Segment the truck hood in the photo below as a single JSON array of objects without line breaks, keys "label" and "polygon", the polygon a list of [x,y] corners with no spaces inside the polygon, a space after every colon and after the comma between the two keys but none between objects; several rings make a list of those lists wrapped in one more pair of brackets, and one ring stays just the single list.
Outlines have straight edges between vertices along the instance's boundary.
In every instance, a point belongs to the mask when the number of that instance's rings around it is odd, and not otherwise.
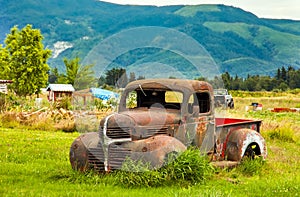
[{"label": "truck hood", "polygon": [[167,110],[159,108],[145,110],[141,109],[136,109],[113,114],[107,117],[102,119],[100,124],[103,128],[106,120],[107,122],[108,127],[119,127],[123,128],[124,127],[143,126],[156,127],[154,126],[178,124],[180,121],[180,113],[176,110]]},{"label": "truck hood", "polygon": [[148,126],[163,125],[178,124],[180,120],[180,114],[177,110],[172,111],[168,111],[164,109],[158,108],[157,109],[147,110],[140,110],[128,111],[120,113],[120,114],[131,117],[138,126]]}]

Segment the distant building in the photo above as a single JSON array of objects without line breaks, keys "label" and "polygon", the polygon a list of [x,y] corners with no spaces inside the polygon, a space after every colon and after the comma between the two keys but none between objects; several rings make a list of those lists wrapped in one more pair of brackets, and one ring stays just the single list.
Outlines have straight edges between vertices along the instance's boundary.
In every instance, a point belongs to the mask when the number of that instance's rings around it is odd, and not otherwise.
[{"label": "distant building", "polygon": [[49,92],[48,96],[48,100],[51,101],[57,101],[66,96],[71,97],[74,91],[75,91],[74,87],[70,84],[49,84],[49,86],[45,89]]},{"label": "distant building", "polygon": [[0,80],[0,93],[8,94],[7,93],[7,84],[10,84],[14,82],[11,80]]}]

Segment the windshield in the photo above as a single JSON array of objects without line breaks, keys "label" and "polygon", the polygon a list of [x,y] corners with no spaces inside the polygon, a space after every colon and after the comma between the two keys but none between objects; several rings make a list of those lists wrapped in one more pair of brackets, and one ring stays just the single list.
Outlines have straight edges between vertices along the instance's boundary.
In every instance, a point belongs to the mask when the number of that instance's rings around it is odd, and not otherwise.
[{"label": "windshield", "polygon": [[156,107],[170,109],[178,109],[179,111],[182,101],[183,103],[183,93],[178,91],[168,90],[146,89],[137,89],[133,91],[132,91],[127,94],[126,101],[126,108],[129,109],[144,107],[148,108],[152,107]]},{"label": "windshield", "polygon": [[226,90],[224,89],[215,89],[214,92],[215,95],[226,95]]}]

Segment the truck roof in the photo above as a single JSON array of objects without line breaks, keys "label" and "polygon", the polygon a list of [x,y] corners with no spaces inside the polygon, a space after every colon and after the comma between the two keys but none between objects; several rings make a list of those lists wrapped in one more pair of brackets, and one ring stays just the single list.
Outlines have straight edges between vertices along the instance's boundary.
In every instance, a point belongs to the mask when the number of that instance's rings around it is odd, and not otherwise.
[{"label": "truck roof", "polygon": [[167,89],[176,90],[186,90],[195,91],[202,90],[206,90],[213,91],[212,87],[208,82],[195,80],[179,79],[146,79],[142,80],[139,80],[131,82],[126,86],[126,89],[135,89],[141,86],[141,87],[145,89],[149,88],[154,89],[152,88],[163,89],[169,90]]}]

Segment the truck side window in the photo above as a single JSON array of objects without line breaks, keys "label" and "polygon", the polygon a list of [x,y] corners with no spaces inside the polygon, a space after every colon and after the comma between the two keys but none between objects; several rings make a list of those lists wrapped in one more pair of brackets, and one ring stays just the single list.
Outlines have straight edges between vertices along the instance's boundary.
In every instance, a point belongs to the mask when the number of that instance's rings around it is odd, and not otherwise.
[{"label": "truck side window", "polygon": [[200,114],[201,113],[206,113],[210,111],[210,98],[208,93],[206,92],[199,92],[192,95],[191,96],[189,100],[189,113],[192,113],[193,107],[191,106],[195,105],[199,105]]},{"label": "truck side window", "polygon": [[137,92],[135,91],[131,91],[133,92],[128,93],[126,99],[126,108],[129,109],[136,108],[137,106]]}]

